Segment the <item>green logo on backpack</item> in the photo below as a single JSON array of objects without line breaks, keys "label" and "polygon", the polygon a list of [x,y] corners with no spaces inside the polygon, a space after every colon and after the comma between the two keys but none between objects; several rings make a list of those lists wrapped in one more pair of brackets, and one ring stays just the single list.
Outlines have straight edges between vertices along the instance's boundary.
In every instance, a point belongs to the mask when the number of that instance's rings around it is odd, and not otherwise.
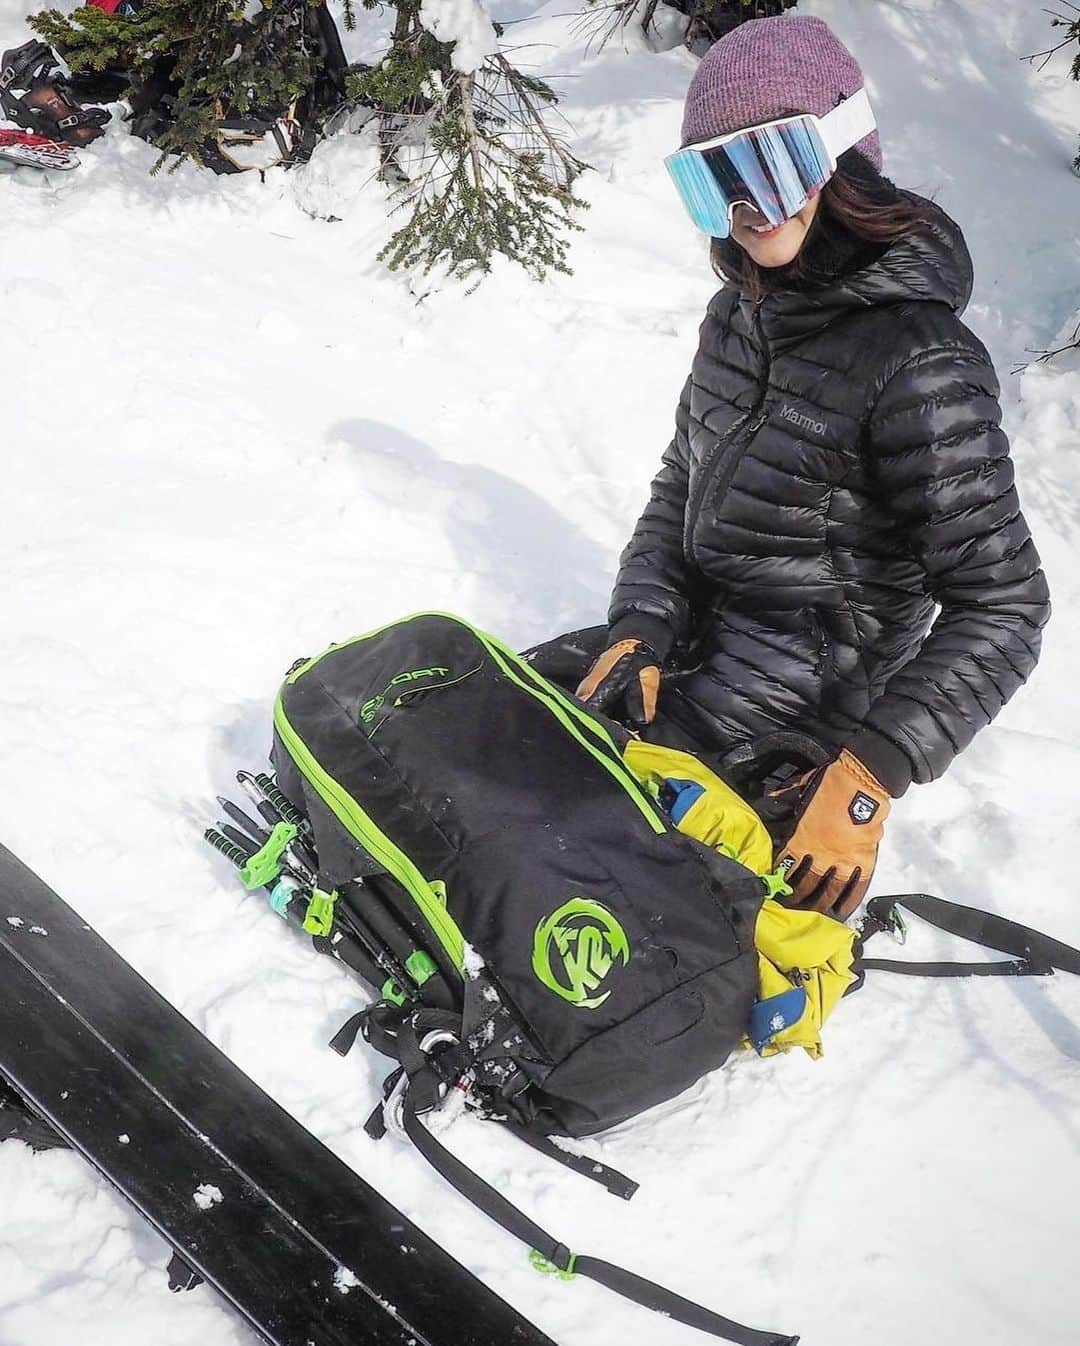
[{"label": "green logo on backpack", "polygon": [[544,986],[579,1008],[596,1009],[610,997],[610,991],[595,995],[617,962],[625,966],[630,956],[630,946],[624,931],[612,913],[600,903],[591,899],[579,897],[570,899],[538,925],[534,937],[532,965],[535,974]]},{"label": "green logo on backpack", "polygon": [[[451,670],[445,667],[433,667],[404,671],[395,675],[381,693],[365,701],[360,708],[360,720],[366,724],[371,724],[378,710],[382,708],[393,689],[403,684],[425,679],[439,680],[448,677]],[[393,704],[400,705],[408,693],[408,688],[405,693],[400,694]]]}]

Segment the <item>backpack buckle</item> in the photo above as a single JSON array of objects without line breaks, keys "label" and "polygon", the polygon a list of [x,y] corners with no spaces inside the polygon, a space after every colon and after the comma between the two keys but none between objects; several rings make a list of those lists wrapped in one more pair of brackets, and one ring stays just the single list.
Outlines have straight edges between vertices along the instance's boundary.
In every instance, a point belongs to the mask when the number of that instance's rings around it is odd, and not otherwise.
[{"label": "backpack buckle", "polygon": [[553,1275],[564,1281],[573,1281],[577,1275],[575,1268],[577,1257],[564,1245],[559,1244],[554,1251],[554,1260],[548,1258],[537,1248],[530,1249],[529,1260],[534,1269],[544,1275]]},{"label": "backpack buckle", "polygon": [[908,927],[897,902],[889,897],[875,897],[870,900],[859,927],[858,940],[863,944],[878,932],[887,932],[893,940],[901,945],[906,943]]},{"label": "backpack buckle", "polygon": [[[401,1140],[408,1140],[403,1117],[405,1098],[412,1082],[410,1075],[403,1070],[383,1105],[383,1114],[386,1130]],[[443,1044],[458,1045],[460,1040],[456,1034],[444,1029],[430,1031],[419,1040],[419,1050],[426,1056],[430,1056],[436,1047]],[[439,1081],[437,1085],[437,1101],[426,1112],[441,1111],[451,1087],[447,1082]],[[456,1087],[454,1091],[464,1099],[463,1091]]]}]

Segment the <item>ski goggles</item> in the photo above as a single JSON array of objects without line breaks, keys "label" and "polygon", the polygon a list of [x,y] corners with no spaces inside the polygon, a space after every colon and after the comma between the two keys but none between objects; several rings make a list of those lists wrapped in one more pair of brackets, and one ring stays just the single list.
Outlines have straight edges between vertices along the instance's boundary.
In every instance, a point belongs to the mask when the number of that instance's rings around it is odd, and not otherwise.
[{"label": "ski goggles", "polygon": [[665,165],[694,224],[705,233],[718,238],[729,237],[734,207],[743,203],[757,210],[773,228],[798,213],[825,185],[835,172],[839,156],[877,128],[866,91],[862,88],[825,115],[799,114],[720,136],[681,149],[665,158]]}]

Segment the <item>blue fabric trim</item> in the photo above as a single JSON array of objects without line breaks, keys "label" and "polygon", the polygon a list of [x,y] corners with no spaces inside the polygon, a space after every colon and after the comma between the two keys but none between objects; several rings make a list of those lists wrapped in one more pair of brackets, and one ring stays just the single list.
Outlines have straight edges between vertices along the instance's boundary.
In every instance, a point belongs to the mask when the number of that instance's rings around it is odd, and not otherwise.
[{"label": "blue fabric trim", "polygon": [[672,822],[678,825],[689,810],[705,792],[705,787],[696,782],[667,778],[662,796]]},{"label": "blue fabric trim", "polygon": [[807,1004],[807,994],[803,987],[795,987],[778,995],[755,1003],[752,1009],[748,1029],[748,1035],[755,1050],[761,1053],[777,1034],[799,1021],[805,1012]]}]

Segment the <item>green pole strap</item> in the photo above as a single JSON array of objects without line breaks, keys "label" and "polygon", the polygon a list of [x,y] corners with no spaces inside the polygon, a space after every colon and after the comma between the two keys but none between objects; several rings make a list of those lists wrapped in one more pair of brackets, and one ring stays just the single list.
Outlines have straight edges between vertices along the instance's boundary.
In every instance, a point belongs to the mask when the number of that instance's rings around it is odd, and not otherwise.
[{"label": "green pole strap", "polygon": [[317,888],[313,892],[303,922],[303,928],[305,932],[312,935],[328,936],[332,931],[334,916],[334,907],[339,895],[336,889],[329,893]]},{"label": "green pole strap", "polygon": [[254,890],[271,883],[278,878],[282,869],[282,855],[298,835],[298,828],[293,824],[282,822],[275,825],[268,839],[240,870],[241,881],[248,890]]},{"label": "green pole strap", "polygon": [[[425,950],[414,950],[405,961],[404,966],[415,986],[422,987],[438,970],[437,964]],[[381,987],[381,995],[384,1000],[399,1006],[405,1005],[409,997],[406,990],[393,978],[388,978]]]},{"label": "green pole strap", "polygon": [[385,981],[381,988],[382,999],[397,1006],[404,1006],[407,998],[405,993],[393,978]]},{"label": "green pole strap", "polygon": [[405,967],[415,984],[419,987],[424,985],[438,970],[437,965],[433,959],[426,951],[417,949],[412,952],[405,961]]}]

